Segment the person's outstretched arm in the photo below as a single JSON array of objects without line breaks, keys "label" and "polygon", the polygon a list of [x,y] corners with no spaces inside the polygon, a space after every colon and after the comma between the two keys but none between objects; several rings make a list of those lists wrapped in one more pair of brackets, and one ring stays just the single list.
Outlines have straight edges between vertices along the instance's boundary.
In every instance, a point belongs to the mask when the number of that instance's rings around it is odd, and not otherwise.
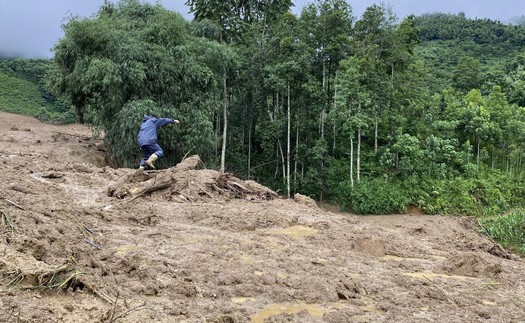
[{"label": "person's outstretched arm", "polygon": [[171,123],[176,124],[180,123],[179,121],[174,119],[168,118],[157,118],[159,119],[155,120],[155,123],[157,127],[161,127],[163,126]]}]

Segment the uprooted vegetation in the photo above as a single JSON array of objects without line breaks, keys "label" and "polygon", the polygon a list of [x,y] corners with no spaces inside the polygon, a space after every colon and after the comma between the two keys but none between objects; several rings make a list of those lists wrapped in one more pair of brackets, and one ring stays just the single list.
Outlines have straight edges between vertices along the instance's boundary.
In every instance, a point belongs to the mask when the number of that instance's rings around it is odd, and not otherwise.
[{"label": "uprooted vegetation", "polygon": [[294,200],[281,198],[273,191],[259,184],[205,168],[196,156],[190,156],[174,167],[152,171],[106,167],[101,142],[87,138],[90,131],[80,126],[52,126],[42,124],[30,118],[16,117],[17,124],[30,131],[11,130],[11,115],[3,113],[0,125],[0,166],[3,170],[0,185],[0,321],[63,322],[306,322],[468,321],[507,322],[521,320],[525,314],[525,286],[522,278],[525,265],[522,259],[506,251],[482,234],[475,219],[451,216],[397,215],[366,217],[331,212],[318,207],[312,199],[298,194]]}]

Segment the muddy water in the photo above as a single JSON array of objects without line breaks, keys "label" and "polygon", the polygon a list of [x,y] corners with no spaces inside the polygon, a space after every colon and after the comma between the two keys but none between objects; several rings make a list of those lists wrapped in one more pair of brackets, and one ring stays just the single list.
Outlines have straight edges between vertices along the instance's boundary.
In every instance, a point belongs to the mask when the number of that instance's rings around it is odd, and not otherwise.
[{"label": "muddy water", "polygon": [[305,310],[313,317],[319,318],[323,316],[326,310],[318,304],[300,304],[284,303],[279,304],[275,304],[270,306],[264,310],[258,313],[251,317],[251,323],[264,323],[264,320],[272,316],[285,313],[288,314],[295,314]]},{"label": "muddy water", "polygon": [[447,259],[446,257],[432,255],[432,256],[429,257],[433,259],[429,259],[412,257],[402,257],[391,255],[386,255],[382,257],[381,258],[385,260],[398,261],[402,261],[406,260],[411,261],[430,261],[434,260],[443,261]]},{"label": "muddy water", "polygon": [[432,280],[437,277],[461,280],[473,280],[477,278],[458,275],[451,275],[441,274],[430,272],[415,272],[413,273],[403,273],[403,275],[418,278]]},{"label": "muddy water", "polygon": [[268,230],[268,233],[273,234],[285,235],[295,239],[298,239],[306,237],[315,235],[317,232],[317,230],[312,228],[299,225],[295,225],[288,228],[282,229],[278,229]]}]

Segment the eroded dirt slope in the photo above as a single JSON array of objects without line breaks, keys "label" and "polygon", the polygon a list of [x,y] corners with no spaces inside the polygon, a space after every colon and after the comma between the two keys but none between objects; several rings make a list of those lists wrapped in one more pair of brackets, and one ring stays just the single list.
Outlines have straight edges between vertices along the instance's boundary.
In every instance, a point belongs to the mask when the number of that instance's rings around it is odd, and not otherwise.
[{"label": "eroded dirt slope", "polygon": [[139,173],[132,169],[115,169],[105,166],[103,143],[90,139],[90,130],[82,126],[56,126],[43,124],[32,118],[0,112],[0,321],[17,322],[372,322],[523,322],[525,317],[525,263],[480,234],[475,219],[449,216],[399,215],[362,217],[331,212],[317,207],[310,199],[299,197],[296,201],[279,198],[268,188],[209,170],[194,156],[167,170]]}]

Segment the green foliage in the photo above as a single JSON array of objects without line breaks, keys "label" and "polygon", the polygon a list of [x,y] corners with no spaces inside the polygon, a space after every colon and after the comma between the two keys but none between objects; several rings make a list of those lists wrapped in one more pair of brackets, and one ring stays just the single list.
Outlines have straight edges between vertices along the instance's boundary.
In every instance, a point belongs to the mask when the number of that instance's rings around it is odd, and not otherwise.
[{"label": "green foliage", "polygon": [[469,19],[462,15],[454,15],[438,13],[416,17],[416,23],[420,32],[421,45],[416,50],[417,54],[422,58],[430,69],[434,77],[432,81],[434,91],[440,91],[454,80],[454,84],[465,93],[485,82],[490,90],[493,84],[502,84],[506,74],[515,70],[518,66],[515,56],[520,56],[525,42],[524,26],[517,26],[505,25],[499,22],[486,19]]},{"label": "green foliage", "polygon": [[467,56],[459,58],[454,72],[452,80],[456,88],[465,91],[472,89],[479,88],[480,78],[480,62],[476,58]]},{"label": "green foliage", "polygon": [[79,122],[87,122],[106,133],[105,139],[116,165],[130,166],[137,162],[137,149],[133,145],[142,115],[149,111],[157,111],[160,115],[181,120],[184,130],[180,132],[169,132],[164,129],[159,130],[159,143],[166,151],[166,157],[159,161],[159,165],[173,165],[176,158],[191,150],[195,153],[200,153],[203,159],[212,158],[211,148],[214,144],[212,114],[220,104],[219,87],[223,74],[235,66],[235,56],[230,48],[204,38],[191,36],[189,26],[179,14],[167,10],[158,5],[153,5],[133,0],[124,0],[116,4],[105,3],[93,19],[72,18],[64,25],[65,35],[55,46],[55,68],[49,76],[49,83],[55,93],[74,104]]},{"label": "green foliage", "polygon": [[503,46],[507,48],[511,45],[516,46],[523,46],[525,43],[525,37],[522,26],[513,26],[505,25],[500,22],[487,19],[469,19],[460,14],[456,15],[441,13],[435,13],[433,14],[426,14],[418,17],[417,21],[420,31],[420,38],[425,41],[434,40],[450,40],[457,39],[461,41],[472,41],[482,44],[488,44],[498,46]]},{"label": "green foliage", "polygon": [[525,205],[523,200],[514,200],[515,192],[512,191],[517,188],[522,184],[509,177],[498,175],[489,176],[487,171],[483,177],[475,178],[463,178],[459,177],[439,180],[427,179],[421,181],[418,186],[417,204],[425,213],[432,214],[457,214],[477,216],[490,216],[503,213],[514,207],[520,207]]},{"label": "green foliage", "polygon": [[403,213],[412,202],[408,190],[404,188],[402,184],[398,182],[393,182],[382,179],[365,179],[352,187],[348,181],[342,181],[338,187],[339,193],[337,199],[343,209],[351,211],[358,214],[382,214]]},{"label": "green foliage", "polygon": [[327,182],[326,171],[329,167],[328,158],[328,149],[326,140],[321,138],[317,140],[311,148],[306,153],[305,159],[308,160],[311,166],[306,173],[301,182],[299,187],[304,194],[321,199],[324,197],[330,197],[330,190],[327,186]]},{"label": "green foliage", "polygon": [[480,221],[480,225],[482,226],[482,231],[494,239],[502,243],[506,247],[518,250],[521,254],[525,254],[525,209],[518,209],[503,215],[485,218]]},{"label": "green foliage", "polygon": [[[347,179],[341,180],[337,188],[338,193],[335,198],[342,208],[360,214],[377,214],[402,213],[412,204],[428,214],[456,214],[476,216],[492,216],[506,212],[511,209],[525,206],[523,199],[515,199],[518,190],[522,194],[522,183],[503,176],[490,176],[468,179],[459,177],[439,180],[428,177],[422,178],[413,176],[400,180],[393,181],[380,178],[373,179],[366,178],[352,187]],[[349,176],[341,176],[346,179]]]}]

